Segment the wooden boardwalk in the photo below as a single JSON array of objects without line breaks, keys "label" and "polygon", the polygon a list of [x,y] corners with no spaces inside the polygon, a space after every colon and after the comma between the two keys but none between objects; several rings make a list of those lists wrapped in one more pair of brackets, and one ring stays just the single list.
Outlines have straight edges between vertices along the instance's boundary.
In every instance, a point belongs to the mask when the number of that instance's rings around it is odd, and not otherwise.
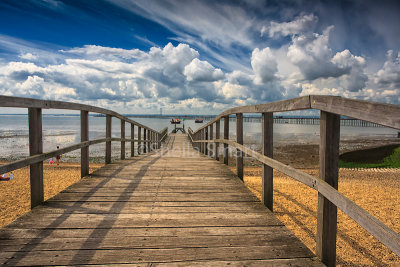
[{"label": "wooden boardwalk", "polygon": [[41,206],[35,208],[6,227],[0,230],[0,263],[12,266],[21,265],[109,265],[131,264],[138,266],[158,266],[167,265],[190,266],[213,266],[228,265],[232,266],[293,265],[318,266],[322,265],[308,249],[267,209],[257,199],[229,169],[226,165],[199,154],[189,144],[187,134],[171,134],[166,141],[167,150],[142,155],[105,166],[88,177],[69,187]]}]

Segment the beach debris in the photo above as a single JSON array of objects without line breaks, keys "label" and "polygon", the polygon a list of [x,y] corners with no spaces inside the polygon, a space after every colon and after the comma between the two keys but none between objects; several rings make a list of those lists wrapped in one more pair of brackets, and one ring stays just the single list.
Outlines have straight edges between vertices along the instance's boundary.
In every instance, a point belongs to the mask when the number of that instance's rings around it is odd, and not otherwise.
[{"label": "beach debris", "polygon": [[8,181],[13,180],[13,172],[10,172],[10,176],[8,178],[7,174],[3,174],[0,178],[0,181]]}]

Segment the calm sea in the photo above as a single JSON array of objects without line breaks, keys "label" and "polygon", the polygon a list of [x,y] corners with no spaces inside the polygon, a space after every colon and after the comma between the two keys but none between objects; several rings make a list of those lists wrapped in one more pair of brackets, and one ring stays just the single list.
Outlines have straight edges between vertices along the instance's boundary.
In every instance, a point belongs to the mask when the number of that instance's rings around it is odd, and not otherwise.
[{"label": "calm sea", "polygon": [[[28,120],[27,115],[0,115],[0,159],[5,159],[9,160],[18,159],[29,155],[28,136]],[[79,116],[65,116],[43,115],[43,142],[44,152],[48,151],[55,150],[57,146],[64,147],[80,142],[80,120]],[[305,144],[318,143],[319,137],[319,125],[274,124],[274,142],[277,144],[288,143]],[[381,127],[351,127],[341,126],[341,139],[354,139],[368,137],[396,137],[398,131],[393,129]],[[250,144],[260,144],[261,136],[261,122],[244,122],[244,129],[245,143]],[[91,117],[89,119],[89,139],[105,138],[105,117]],[[140,123],[148,126],[156,130],[160,130],[168,126],[170,132],[174,126],[170,124],[169,119],[147,118],[130,118]],[[99,144],[90,147],[90,156],[95,158],[104,156],[104,144]],[[113,119],[112,126],[112,137],[120,137],[120,121],[117,119]],[[73,160],[80,156],[80,149],[64,155],[64,160]],[[192,120],[185,120],[184,123],[186,129],[190,127],[195,130],[204,124],[197,124]],[[119,154],[119,142],[113,142],[113,156],[117,157]],[[235,121],[230,121],[230,134],[234,139],[235,131]],[[130,127],[126,124],[126,137],[130,138]],[[223,124],[221,124],[221,133],[223,130]]]}]

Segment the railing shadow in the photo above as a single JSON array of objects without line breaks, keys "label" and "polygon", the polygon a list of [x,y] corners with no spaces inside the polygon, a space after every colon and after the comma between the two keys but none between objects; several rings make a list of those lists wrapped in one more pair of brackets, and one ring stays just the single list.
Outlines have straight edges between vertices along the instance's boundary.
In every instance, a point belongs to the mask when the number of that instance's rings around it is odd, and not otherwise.
[{"label": "railing shadow", "polygon": [[[81,207],[83,203],[91,197],[101,188],[105,185],[110,182],[110,179],[105,179],[91,189],[83,196],[75,201],[73,205],[68,207],[66,211],[44,228],[42,230],[46,229],[48,231],[40,231],[38,235],[34,237],[28,242],[20,249],[10,256],[10,259],[4,262],[4,265],[16,265],[38,246],[43,240],[51,235],[53,231],[69,218],[74,213],[72,211],[86,209]],[[108,176],[111,177],[117,175],[127,166],[135,164],[137,160],[129,161],[130,162],[123,163],[115,170]],[[130,192],[127,190],[133,191],[137,185],[129,187],[125,191]],[[139,158],[138,160],[145,158],[151,157],[151,154],[148,154]],[[97,236],[104,236],[108,233],[103,233],[96,232]],[[148,164],[149,165],[154,163],[153,161],[158,159],[157,157]],[[137,179],[141,179],[142,176],[138,175]],[[85,251],[85,258],[88,254]],[[73,261],[78,257],[74,257],[72,261]],[[118,210],[118,206],[114,208]],[[99,230],[99,227],[95,228]],[[22,215],[21,219],[24,217]],[[92,233],[91,237],[94,235]]]}]

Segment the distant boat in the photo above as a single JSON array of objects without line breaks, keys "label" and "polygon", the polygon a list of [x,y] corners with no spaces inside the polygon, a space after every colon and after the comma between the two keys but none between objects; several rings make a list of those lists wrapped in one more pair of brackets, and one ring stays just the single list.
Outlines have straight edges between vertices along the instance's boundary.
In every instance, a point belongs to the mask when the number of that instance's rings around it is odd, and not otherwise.
[{"label": "distant boat", "polygon": [[195,123],[203,123],[203,119],[201,118],[196,118],[195,121]]},{"label": "distant boat", "polygon": [[172,119],[171,120],[171,124],[180,124],[181,122],[179,118],[175,119],[176,120]]}]

